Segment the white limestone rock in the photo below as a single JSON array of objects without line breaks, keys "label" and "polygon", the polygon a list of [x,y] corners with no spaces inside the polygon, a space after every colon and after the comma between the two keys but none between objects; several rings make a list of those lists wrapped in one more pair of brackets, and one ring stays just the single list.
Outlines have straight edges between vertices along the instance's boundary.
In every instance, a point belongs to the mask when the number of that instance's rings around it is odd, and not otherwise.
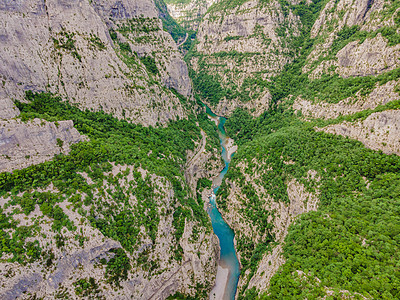
[{"label": "white limestone rock", "polygon": [[68,153],[70,149],[70,145],[87,139],[80,135],[74,127],[72,121],[49,122],[39,119],[35,119],[26,123],[19,120],[14,120],[0,121],[0,173],[5,171],[9,172],[18,169],[22,169],[34,164],[38,164],[52,159],[55,154]]}]

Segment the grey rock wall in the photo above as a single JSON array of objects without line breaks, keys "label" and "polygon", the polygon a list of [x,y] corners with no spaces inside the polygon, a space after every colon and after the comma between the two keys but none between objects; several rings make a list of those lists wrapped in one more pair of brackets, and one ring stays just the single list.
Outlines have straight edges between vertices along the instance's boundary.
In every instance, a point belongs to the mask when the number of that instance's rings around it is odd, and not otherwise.
[{"label": "grey rock wall", "polygon": [[44,121],[39,119],[35,119],[26,123],[19,120],[14,120],[0,121],[0,172],[10,171],[27,167],[31,165],[41,163],[52,159],[55,154],[68,153],[70,149],[70,145],[82,141],[86,138],[81,136],[73,126],[73,121],[61,121],[57,123]]},{"label": "grey rock wall", "polygon": [[120,118],[126,118],[145,125],[154,125],[158,122],[162,124],[177,117],[185,117],[186,113],[179,101],[172,93],[164,89],[163,85],[170,85],[186,96],[190,94],[191,86],[180,56],[176,55],[170,58],[171,51],[162,51],[168,48],[176,47],[170,35],[160,29],[161,42],[155,45],[165,55],[164,60],[169,62],[167,71],[163,73],[160,79],[152,80],[137,58],[140,68],[132,69],[125,64],[114,50],[108,31],[110,24],[109,18],[133,18],[137,16],[156,17],[157,13],[153,2],[149,0],[143,1],[130,0],[122,1],[95,1],[92,6],[89,1],[82,0],[72,1],[58,1],[24,0],[16,2],[0,0],[0,75],[5,92],[11,98],[23,100],[25,90],[48,91],[60,95],[72,102],[77,103],[82,107],[94,110],[103,110]]},{"label": "grey rock wall", "polygon": [[10,119],[15,117],[19,115],[19,110],[15,106],[11,99],[10,99],[7,97],[2,97],[0,94],[0,120],[3,119]]}]

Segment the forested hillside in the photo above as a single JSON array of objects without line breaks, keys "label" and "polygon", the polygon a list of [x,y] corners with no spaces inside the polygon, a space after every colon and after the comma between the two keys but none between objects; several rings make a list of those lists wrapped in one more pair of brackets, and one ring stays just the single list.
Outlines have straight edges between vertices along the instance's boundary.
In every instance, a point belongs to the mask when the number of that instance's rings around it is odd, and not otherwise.
[{"label": "forested hillside", "polygon": [[[398,256],[400,226],[397,208],[400,195],[397,185],[400,166],[399,151],[400,105],[397,85],[399,81],[397,2],[337,1],[321,1],[290,3],[281,1],[279,6],[294,14],[300,23],[298,37],[285,39],[288,48],[297,49],[280,72],[261,82],[271,95],[270,108],[254,120],[244,104],[233,112],[226,123],[227,132],[240,146],[217,199],[221,209],[237,235],[237,248],[243,268],[239,284],[239,298],[286,299],[322,298],[326,297],[364,299],[395,299],[399,297]],[[233,6],[244,8],[249,1],[244,1]],[[289,24],[283,32],[289,32]]]},{"label": "forested hillside", "polygon": [[[222,179],[221,145],[227,145],[224,154],[237,148],[217,194],[217,205],[226,223],[234,230],[236,252],[241,269],[236,298],[242,299],[400,299],[400,88],[400,2],[396,0],[321,0],[299,1],[273,0],[102,0],[67,2],[27,0],[12,3],[0,0],[0,78],[0,299],[208,299],[217,279],[220,248],[207,211],[209,197]],[[220,137],[221,130],[235,141]]]},{"label": "forested hillside", "polygon": [[55,299],[131,299],[165,298],[176,293],[205,299],[214,284],[218,257],[218,241],[214,235],[200,193],[220,168],[220,147],[215,123],[208,119],[193,100],[191,81],[177,44],[185,38],[186,32],[169,16],[163,1],[97,1],[72,3],[48,1],[44,3],[29,0],[17,3],[0,2],[0,12],[3,24],[1,31],[0,140],[0,299]]},{"label": "forested hillside", "polygon": [[[34,297],[79,297],[84,296],[110,299],[121,293],[125,297],[146,298],[164,294],[164,285],[169,284],[168,294],[176,291],[199,296],[206,294],[215,276],[216,245],[202,199],[193,194],[183,174],[188,151],[194,151],[204,131],[210,151],[215,143],[215,125],[202,114],[171,123],[165,128],[147,128],[140,125],[134,125],[101,112],[82,111],[52,95],[27,93],[27,103],[17,102],[21,120],[28,123],[36,118],[57,123],[63,120],[72,120],[76,129],[87,137],[87,141],[72,145],[69,155],[58,154],[53,160],[9,173],[1,173],[2,263],[2,277],[8,278],[2,288],[2,294],[7,299],[15,295],[19,296],[28,291]],[[58,139],[57,144],[61,147],[64,140]],[[186,273],[192,274],[191,278],[182,275]]]}]

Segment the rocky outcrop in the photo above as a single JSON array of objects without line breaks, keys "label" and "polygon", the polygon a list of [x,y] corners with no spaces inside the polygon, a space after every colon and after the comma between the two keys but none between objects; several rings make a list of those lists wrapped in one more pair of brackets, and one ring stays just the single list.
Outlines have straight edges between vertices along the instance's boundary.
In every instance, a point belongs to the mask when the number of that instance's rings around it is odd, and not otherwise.
[{"label": "rocky outcrop", "polygon": [[0,94],[0,121],[1,119],[5,120],[13,118],[19,115],[19,112],[18,108],[16,108],[13,102],[7,97],[2,97]]},{"label": "rocky outcrop", "polygon": [[390,102],[398,99],[399,95],[395,90],[398,83],[398,81],[390,81],[385,84],[377,87],[367,96],[362,96],[358,93],[356,96],[348,98],[337,103],[317,102],[303,99],[299,97],[294,101],[293,108],[296,111],[301,111],[302,115],[307,118],[312,118],[333,119],[343,115],[350,115],[365,110],[374,110],[377,106],[386,104]]},{"label": "rocky outcrop", "polygon": [[400,110],[388,110],[387,111],[379,112],[372,114],[364,120],[353,123],[348,122],[344,122],[340,124],[331,125],[323,128],[317,130],[349,137],[358,140],[364,144],[365,146],[374,150],[381,150],[387,154],[395,154],[400,155]]},{"label": "rocky outcrop", "polygon": [[[0,294],[4,300],[12,300],[20,297],[27,292],[39,294],[48,295],[45,299],[52,299],[48,296],[53,293],[61,286],[72,280],[69,277],[76,272],[77,269],[84,267],[93,269],[93,263],[99,261],[101,258],[109,256],[111,257],[115,254],[109,251],[112,249],[121,248],[120,244],[112,240],[106,240],[105,242],[101,243],[97,246],[92,247],[88,247],[83,250],[77,251],[71,254],[65,254],[58,261],[52,273],[43,279],[43,272],[36,266],[34,266],[34,271],[30,270],[23,270],[27,273],[20,273],[20,275],[15,275],[11,280],[7,280],[7,285],[9,288],[2,291],[0,289]],[[13,267],[19,268],[19,265],[3,264],[2,267],[6,270]]]},{"label": "rocky outcrop", "polygon": [[[338,33],[342,30],[354,26],[358,26],[357,31],[365,31],[371,33],[386,26],[390,27],[394,25],[393,13],[391,11],[391,5],[386,4],[383,0],[374,1],[366,0],[342,0],[338,2],[331,0],[326,4],[312,28],[311,33],[311,37],[317,40],[312,50],[307,59],[307,63],[303,68],[303,72],[310,72],[309,78],[317,78],[324,74],[336,73],[343,77],[376,75],[393,69],[397,67],[400,54],[398,45],[390,46],[386,38],[382,37],[380,33],[376,35],[372,34],[361,42],[358,40],[354,41],[350,39],[337,54],[335,52],[332,60],[332,44],[339,38]],[[344,37],[344,39],[348,38],[352,35]]]},{"label": "rocky outcrop", "polygon": [[264,94],[257,98],[252,101],[249,101],[244,103],[238,100],[227,99],[223,99],[212,109],[222,116],[228,116],[238,107],[245,108],[253,117],[257,117],[261,115],[265,111],[269,108],[271,101],[271,95],[269,91],[265,91]]},{"label": "rocky outcrop", "polygon": [[202,18],[207,11],[210,6],[219,0],[191,0],[185,3],[176,3],[176,1],[170,0],[165,0],[166,6],[167,4],[169,14],[180,24],[184,27],[193,30],[197,30]]},{"label": "rocky outcrop", "polygon": [[[317,193],[312,193],[306,190],[303,184],[299,183],[296,179],[294,179],[287,183],[287,190],[290,201],[290,204],[282,203],[278,203],[274,202],[271,208],[276,211],[273,230],[277,244],[274,248],[263,257],[259,264],[256,272],[249,282],[248,289],[255,288],[259,291],[263,291],[267,290],[271,278],[285,262],[283,255],[283,251],[282,247],[290,226],[295,220],[299,216],[304,213],[317,210],[319,201],[318,200]],[[315,171],[309,171],[310,179],[319,181],[317,180]]]},{"label": "rocky outcrop", "polygon": [[[72,2],[29,0],[11,3],[5,0],[0,3],[0,74],[3,86],[9,98],[23,100],[25,90],[48,91],[60,95],[72,102],[93,110],[103,110],[120,118],[124,118],[147,125],[154,125],[185,116],[185,110],[176,96],[163,88],[163,84],[175,88],[185,95],[189,95],[191,88],[181,59],[177,53],[169,59],[170,51],[166,51],[163,60],[168,61],[168,69],[162,75],[160,81],[154,80],[138,57],[132,56],[128,62],[119,53],[118,43],[112,43],[108,29],[113,24],[108,22],[109,14],[118,19],[134,18],[144,16],[156,18],[157,14],[153,1],[141,1],[131,0],[122,2],[100,1],[89,2],[83,0]],[[159,29],[160,41],[157,45],[160,54],[165,49],[174,48],[172,37]],[[160,28],[159,20],[155,19]]]},{"label": "rocky outcrop", "polygon": [[[247,238],[255,244],[263,241],[264,236],[260,235],[259,230],[248,217],[242,212],[246,209],[248,200],[241,188],[248,184],[253,187],[257,196],[263,203],[259,210],[264,210],[265,214],[269,214],[268,220],[273,226],[271,233],[275,238],[276,245],[270,252],[266,253],[258,264],[257,270],[251,278],[249,268],[240,276],[238,287],[238,292],[249,282],[247,289],[254,287],[258,290],[265,291],[269,285],[270,279],[284,262],[282,246],[290,225],[298,216],[304,213],[317,210],[318,206],[318,190],[310,191],[305,188],[304,185],[293,179],[287,183],[287,191],[290,202],[288,203],[277,201],[270,196],[262,183],[263,172],[268,172],[268,168],[262,169],[255,167],[251,173],[246,163],[240,162],[234,168],[240,168],[241,172],[244,176],[244,181],[240,179],[232,182],[227,180],[228,187],[227,208],[222,211],[223,215],[228,224],[234,229],[237,239]],[[317,182],[320,180],[315,171],[308,171],[307,180]],[[239,250],[238,255],[240,261],[243,254]],[[254,159],[252,163],[256,162]]]},{"label": "rocky outcrop", "polygon": [[[256,0],[252,0],[235,5],[226,1],[221,1],[211,6],[200,25],[194,50],[189,57],[189,66],[193,70],[194,84],[196,84],[196,77],[204,78],[206,73],[208,80],[220,85],[221,90],[226,91],[226,95],[210,102],[210,99],[202,99],[219,115],[229,115],[236,107],[241,106],[247,107],[254,116],[258,116],[268,108],[271,97],[270,93],[261,82],[279,73],[285,64],[293,59],[292,51],[282,34],[278,34],[279,30],[285,30],[289,37],[299,36],[300,19],[289,10],[285,14],[281,5],[278,1],[266,2]],[[207,91],[208,95],[219,92],[214,88]]]},{"label": "rocky outcrop", "polygon": [[19,120],[0,121],[0,172],[11,171],[17,169],[22,169],[34,164],[38,164],[52,159],[55,154],[68,153],[71,145],[85,140],[85,137],[80,135],[74,127],[72,121],[49,122],[39,119],[35,119],[25,123]]},{"label": "rocky outcrop", "polygon": [[212,178],[217,176],[219,170],[223,168],[222,162],[219,158],[219,149],[212,149],[212,151],[206,151],[207,137],[206,133],[203,131],[201,131],[202,137],[201,142],[197,146],[194,152],[188,154],[188,158],[185,169],[185,178],[192,190],[194,196],[196,192],[197,181],[201,178]]},{"label": "rocky outcrop", "polygon": [[169,88],[173,88],[186,97],[190,97],[192,90],[187,67],[179,51],[177,45],[168,32],[164,31],[162,21],[158,17],[158,11],[155,5],[154,1],[135,1],[131,2],[131,0],[119,1],[98,0],[94,2],[95,9],[110,26],[121,33],[130,45],[133,52],[140,57],[150,57],[154,58],[157,64],[159,74],[154,74],[162,84]]},{"label": "rocky outcrop", "polygon": [[328,74],[330,73],[329,69],[334,67],[336,73],[345,78],[355,76],[364,76],[377,75],[394,69],[398,67],[398,63],[400,56],[400,45],[392,46],[388,46],[388,41],[379,33],[376,37],[367,39],[362,44],[358,41],[353,41],[348,44],[336,54],[336,60],[323,61],[322,63],[311,72],[310,77],[314,78],[318,78],[323,74]]},{"label": "rocky outcrop", "polygon": [[[38,261],[24,265],[15,262],[11,264],[5,260],[5,256],[0,257],[0,280],[4,283],[0,288],[0,298],[11,299],[11,295],[17,296],[26,293],[47,299],[53,299],[58,295],[74,299],[79,295],[76,290],[76,282],[81,279],[93,278],[97,285],[97,291],[92,290],[90,295],[98,299],[163,299],[178,292],[193,296],[200,291],[199,286],[206,291],[211,289],[215,278],[218,256],[218,240],[211,229],[199,224],[194,218],[186,218],[182,237],[177,241],[174,234],[173,214],[168,212],[175,210],[175,198],[171,183],[165,178],[151,174],[140,167],[115,165],[113,163],[111,172],[105,172],[102,182],[104,191],[84,172],[80,173],[92,188],[95,204],[113,207],[116,212],[121,208],[116,200],[110,197],[117,188],[127,196],[126,213],[138,214],[134,207],[141,206],[138,193],[134,190],[137,186],[137,174],[155,188],[151,201],[156,203],[156,215],[159,221],[154,242],[149,238],[143,224],[135,224],[141,231],[134,238],[137,242],[133,252],[126,251],[130,261],[131,269],[126,280],[121,280],[118,288],[107,280],[106,269],[101,260],[109,261],[115,254],[112,249],[121,248],[121,243],[106,236],[92,224],[87,215],[81,211],[90,208],[84,204],[78,212],[72,206],[75,195],[68,196],[65,200],[58,204],[76,228],[72,230],[63,229],[61,233],[65,243],[61,246],[56,246],[56,235],[61,234],[52,229],[53,220],[44,215],[37,204],[30,214],[11,214],[19,205],[9,205],[5,212],[24,227],[40,223],[40,235],[33,237],[38,240],[43,253],[53,253],[52,262]],[[98,218],[103,218],[96,205],[91,208],[91,214]],[[54,196],[60,196],[53,186],[37,192],[50,192]],[[182,259],[176,259],[174,251],[180,245],[182,252]],[[0,198],[0,208],[10,202],[11,198]]]},{"label": "rocky outcrop", "polygon": [[339,68],[336,70],[342,77],[376,75],[389,71],[399,66],[400,52],[400,45],[393,46],[391,47],[387,45],[387,39],[378,34],[374,39],[367,39],[361,44],[357,41],[349,43],[341,50],[337,54]]}]

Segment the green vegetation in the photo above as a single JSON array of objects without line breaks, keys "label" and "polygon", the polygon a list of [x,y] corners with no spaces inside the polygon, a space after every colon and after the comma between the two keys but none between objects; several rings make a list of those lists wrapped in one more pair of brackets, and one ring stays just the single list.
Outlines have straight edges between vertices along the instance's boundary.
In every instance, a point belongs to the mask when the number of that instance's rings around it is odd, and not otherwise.
[{"label": "green vegetation", "polygon": [[89,277],[89,279],[83,278],[85,279],[80,279],[75,282],[74,283],[76,296],[77,295],[81,297],[89,297],[90,300],[93,296],[93,298],[99,299],[103,298],[96,294],[100,293],[99,287],[94,278],[93,277]]},{"label": "green vegetation", "polygon": [[[253,121],[243,110],[237,110],[226,123],[227,132],[241,145],[225,178],[237,183],[251,201],[244,203],[242,214],[255,225],[259,224],[263,217],[251,218],[263,211],[262,202],[258,202],[254,189],[244,181],[237,164],[246,162],[245,173],[256,169],[261,178],[253,180],[256,184],[261,185],[275,201],[289,202],[286,183],[294,178],[301,183],[311,192],[318,188],[320,204],[318,212],[314,212],[303,215],[291,228],[285,242],[284,252],[287,262],[272,279],[270,288],[263,298],[268,299],[316,298],[325,296],[327,291],[323,287],[331,288],[337,296],[340,290],[348,290],[351,294],[359,293],[367,297],[386,299],[399,298],[398,283],[400,279],[398,272],[400,225],[398,214],[398,202],[400,191],[397,187],[399,182],[400,158],[394,155],[388,155],[367,149],[359,142],[342,137],[314,131],[312,123],[303,123],[290,111],[278,108]],[[238,251],[244,251],[244,259],[264,253],[265,242],[251,251],[241,250],[238,241]],[[228,185],[222,185],[218,200],[221,208],[227,207],[224,199],[229,191]],[[320,181],[309,180],[308,170],[316,170]],[[254,297],[254,290],[249,291],[241,290],[241,296]],[[267,224],[263,228],[272,229]],[[299,275],[298,270],[307,275]],[[389,104],[397,107],[398,103]],[[288,165],[285,161],[293,162]]]},{"label": "green vegetation", "polygon": [[75,45],[76,42],[74,38],[75,34],[76,33],[71,33],[64,30],[57,34],[58,39],[54,37],[53,38],[54,48],[58,50],[62,49],[69,52],[74,57],[80,61],[81,61],[81,56],[77,51],[77,49]]},{"label": "green vegetation", "polygon": [[90,35],[89,42],[97,49],[101,51],[106,49],[106,47],[105,45],[97,35],[91,33]]},{"label": "green vegetation", "polygon": [[1,207],[0,209],[0,236],[1,240],[0,255],[8,254],[12,256],[12,258],[8,260],[11,262],[17,262],[21,263],[32,262],[41,257],[42,251],[37,240],[33,242],[26,242],[25,240],[30,237],[34,238],[35,234],[35,228],[32,226],[18,226],[18,223],[7,215]]},{"label": "green vegetation", "polygon": [[219,1],[210,7],[209,11],[207,12],[211,14],[211,15],[217,12],[226,11],[233,9],[249,1],[250,0],[221,0],[223,1]]},{"label": "green vegetation", "polygon": [[[276,103],[290,95],[295,96],[301,96],[306,99],[334,103],[357,94],[368,95],[378,85],[382,85],[391,80],[399,79],[399,68],[376,76],[372,76],[343,78],[331,72],[313,80],[309,78],[309,74],[302,71],[308,56],[314,48],[319,46],[321,37],[311,38],[310,31],[321,10],[327,2],[326,0],[315,0],[310,3],[303,1],[293,5],[285,0],[280,0],[282,13],[287,17],[290,11],[301,19],[300,35],[294,34],[292,28],[288,22],[282,22],[277,28],[277,34],[281,37],[282,47],[287,49],[287,57],[292,62],[284,66],[280,73],[272,76],[270,80],[266,80],[264,74],[260,73],[250,74],[242,74],[242,70],[233,71],[225,68],[226,61],[234,62],[239,66],[248,61],[256,63],[263,59],[260,53],[239,53],[235,51],[223,52],[207,55],[197,53],[192,49],[185,58],[189,62],[194,58],[198,58],[197,67],[201,72],[189,71],[193,81],[194,89],[199,98],[214,106],[223,99],[231,100],[236,99],[244,102],[261,97],[266,90],[270,91],[272,98],[272,103]],[[336,59],[337,52],[352,41],[364,42],[366,38],[374,38],[378,33],[388,39],[388,46],[396,45],[400,41],[396,26],[392,27],[384,26],[375,31],[368,32],[363,30],[358,26],[345,27],[336,33],[336,37],[326,56],[322,56],[311,65],[315,66],[325,60]],[[244,0],[232,1],[219,1],[211,7],[209,13],[226,11],[226,13],[244,3]],[[255,27],[253,36],[262,37],[268,43],[259,27]],[[240,38],[236,36],[227,36],[224,41],[236,40]],[[243,84],[237,84],[237,78],[245,76]],[[390,4],[397,8],[397,4]],[[265,2],[260,1],[260,6]]]},{"label": "green vegetation", "polygon": [[154,58],[150,56],[143,56],[145,57],[140,57],[140,60],[145,66],[148,71],[149,72],[154,75],[158,75],[159,74],[159,70],[158,69]]},{"label": "green vegetation", "polygon": [[[284,255],[287,261],[272,279],[270,289],[260,297],[266,299],[312,299],[327,296],[328,291],[332,291],[334,297],[340,298],[345,290],[357,299],[363,296],[375,299],[399,299],[399,284],[398,261],[400,226],[397,210],[400,192],[398,188],[400,161],[399,157],[366,149],[361,143],[341,137],[315,131],[313,127],[348,121],[363,120],[373,113],[391,109],[399,109],[398,100],[367,110],[332,120],[317,120],[307,123],[300,120],[288,107],[292,99],[299,95],[308,100],[336,103],[357,93],[367,95],[377,86],[399,78],[399,68],[376,76],[342,78],[336,75],[323,75],[318,79],[310,80],[307,74],[302,74],[302,69],[315,42],[308,34],[325,1],[315,1],[309,6],[302,2],[294,6],[281,0],[281,4],[300,16],[303,25],[300,37],[286,41],[290,49],[297,49],[296,57],[293,62],[285,66],[281,74],[271,78],[271,82],[264,84],[272,94],[273,108],[254,120],[245,109],[236,109],[225,125],[227,134],[235,139],[240,146],[225,179],[235,182],[246,196],[239,213],[254,226],[258,226],[260,237],[271,232],[272,227],[263,217],[271,213],[263,208],[264,199],[260,199],[253,186],[247,182],[238,165],[246,164],[244,172],[250,174],[256,171],[261,177],[252,180],[276,201],[289,202],[287,183],[294,178],[310,192],[319,191],[319,210],[302,216],[299,221],[292,225],[285,242]],[[242,274],[250,269],[247,281],[239,292],[239,298],[254,299],[259,293],[254,289],[248,290],[247,286],[263,254],[272,249],[274,236],[255,244],[238,231],[238,248],[243,266]],[[340,49],[352,41],[363,41],[380,33],[387,38],[389,46],[397,44],[397,37],[392,28],[383,27],[376,32],[366,33],[355,27],[345,27],[339,31],[326,59],[332,59]],[[217,200],[221,209],[228,209],[227,197],[230,191],[225,181],[219,191]],[[308,173],[311,169],[316,171],[320,181],[310,180]],[[283,37],[287,32],[281,28]]]},{"label": "green vegetation", "polygon": [[313,120],[313,122],[316,126],[321,127],[322,127],[333,124],[338,124],[344,122],[342,121],[353,122],[360,121],[364,120],[372,114],[378,112],[382,112],[388,110],[399,110],[400,108],[400,100],[393,100],[395,101],[391,101],[386,104],[377,106],[375,109],[371,109],[365,110],[352,114],[343,116],[339,116],[339,117],[335,119],[321,120],[322,119]]},{"label": "green vegetation", "polygon": [[[323,286],[331,288],[337,296],[342,289],[376,299],[398,299],[400,295],[399,281],[400,277],[398,270],[399,253],[400,221],[399,214],[400,178],[398,174],[389,172],[375,177],[368,189],[364,189],[361,194],[345,195],[333,199],[329,206],[323,207],[320,211],[303,216],[300,221],[293,225],[287,238],[284,250],[287,262],[277,275],[271,281],[270,295],[262,298],[273,299],[288,297],[313,298],[326,295]],[[304,283],[296,271],[300,269],[308,275]],[[321,283],[316,284],[316,278],[320,279]]]},{"label": "green vegetation", "polygon": [[137,17],[135,18],[127,19],[124,23],[118,26],[118,31],[124,35],[127,35],[131,33],[138,34],[143,34],[148,35],[149,33],[156,32],[160,30],[158,26],[157,18],[151,18]]},{"label": "green vegetation", "polygon": [[128,272],[131,268],[130,262],[124,250],[120,248],[116,249],[113,249],[109,251],[116,254],[107,262],[106,273],[107,281],[119,287],[121,280],[126,280],[128,276]]},{"label": "green vegetation", "polygon": [[228,36],[224,38],[224,41],[227,42],[233,40],[239,40],[243,37],[239,36]]},{"label": "green vegetation", "polygon": [[168,10],[163,0],[155,0],[155,3],[159,13],[159,17],[160,17],[163,23],[164,30],[170,33],[172,37],[177,43],[185,38],[187,31],[181,26],[172,18],[168,12]]},{"label": "green vegetation", "polygon": [[[203,208],[204,203],[191,197],[183,175],[187,150],[194,150],[195,142],[201,138],[200,129],[196,124],[197,121],[209,137],[211,142],[215,145],[215,124],[202,115],[198,118],[192,115],[190,120],[183,120],[172,122],[165,128],[145,127],[119,120],[102,112],[82,111],[57,97],[47,94],[38,94],[27,92],[27,103],[16,102],[23,121],[39,118],[51,121],[72,120],[79,132],[88,136],[91,140],[70,146],[72,151],[67,155],[55,155],[54,160],[9,173],[0,173],[0,195],[12,198],[4,207],[21,207],[10,214],[0,212],[0,233],[2,244],[0,254],[7,253],[12,255],[11,261],[25,262],[42,258],[51,264],[51,258],[47,252],[42,254],[38,242],[26,242],[26,238],[35,236],[39,231],[40,219],[32,227],[20,226],[10,217],[15,213],[24,213],[28,217],[38,204],[40,211],[52,220],[52,228],[57,234],[55,238],[57,248],[63,248],[67,243],[62,230],[76,231],[76,225],[71,221],[58,204],[65,201],[69,201],[69,207],[80,214],[105,235],[120,242],[124,249],[118,249],[115,256],[107,263],[107,271],[109,282],[119,286],[119,281],[126,279],[130,266],[125,250],[132,254],[141,244],[142,238],[150,238],[154,243],[157,237],[161,210],[158,203],[165,196],[160,187],[154,184],[150,174],[158,175],[166,184],[170,183],[174,193],[169,213],[173,214],[177,246],[183,231],[183,226],[187,218],[199,223],[201,227],[211,231],[208,217]],[[138,261],[138,266],[156,268],[157,262],[143,256]],[[133,166],[113,176],[111,163]],[[40,192],[35,189],[48,187],[51,183],[57,191]],[[78,234],[74,237],[82,247],[87,239]],[[85,172],[93,183],[89,184],[80,173]],[[78,282],[77,293],[85,293],[84,288]],[[141,167],[150,173],[146,176],[138,171]],[[124,178],[130,174],[132,179],[128,182]],[[141,231],[141,225],[145,228],[145,237]],[[176,255],[175,259],[181,259],[182,255]],[[129,199],[135,199],[135,204]]]},{"label": "green vegetation", "polygon": [[170,4],[187,4],[191,2],[191,0],[164,0],[165,3]]}]

